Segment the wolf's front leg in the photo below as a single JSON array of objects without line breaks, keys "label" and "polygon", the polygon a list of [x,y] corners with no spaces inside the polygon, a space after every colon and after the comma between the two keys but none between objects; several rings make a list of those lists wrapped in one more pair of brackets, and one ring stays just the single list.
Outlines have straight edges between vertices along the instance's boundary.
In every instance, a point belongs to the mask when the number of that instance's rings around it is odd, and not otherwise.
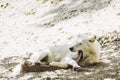
[{"label": "wolf's front leg", "polygon": [[51,66],[63,68],[67,68],[68,66],[68,64],[63,62],[52,62],[48,64]]},{"label": "wolf's front leg", "polygon": [[69,65],[70,65],[74,68],[72,69],[80,69],[81,68],[75,60],[74,61],[71,57],[67,57],[62,60]]}]

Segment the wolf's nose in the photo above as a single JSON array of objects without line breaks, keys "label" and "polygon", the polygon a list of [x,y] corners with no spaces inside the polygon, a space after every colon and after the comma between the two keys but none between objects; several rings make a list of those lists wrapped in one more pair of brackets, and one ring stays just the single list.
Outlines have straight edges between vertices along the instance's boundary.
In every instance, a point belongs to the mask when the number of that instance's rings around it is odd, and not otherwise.
[{"label": "wolf's nose", "polygon": [[69,51],[73,51],[73,47],[69,48],[71,50]]}]

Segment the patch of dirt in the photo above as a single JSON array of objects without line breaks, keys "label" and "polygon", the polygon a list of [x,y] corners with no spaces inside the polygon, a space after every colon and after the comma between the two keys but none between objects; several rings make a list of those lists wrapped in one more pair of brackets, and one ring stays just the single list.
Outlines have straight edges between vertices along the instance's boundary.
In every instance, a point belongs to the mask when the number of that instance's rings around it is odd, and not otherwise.
[{"label": "patch of dirt", "polygon": [[16,76],[15,77],[11,76],[12,70],[13,67],[14,69],[14,66],[20,63],[23,58],[18,56],[10,57],[0,60],[0,80],[74,80],[72,79],[77,80],[120,80],[120,49],[120,32],[116,31],[113,32],[105,34],[98,38],[98,40],[102,46],[102,49],[101,58],[104,63],[100,63],[93,65],[86,66],[82,67],[82,69],[78,71],[74,71],[71,69],[61,69],[50,71],[37,72],[33,72],[25,73],[24,75],[20,75]]}]

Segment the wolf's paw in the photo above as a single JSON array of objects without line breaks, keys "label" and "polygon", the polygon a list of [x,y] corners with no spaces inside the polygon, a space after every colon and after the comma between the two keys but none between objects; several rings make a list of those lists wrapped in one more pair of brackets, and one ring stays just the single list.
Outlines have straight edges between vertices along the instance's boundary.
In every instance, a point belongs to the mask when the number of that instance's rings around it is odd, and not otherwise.
[{"label": "wolf's paw", "polygon": [[73,71],[77,71],[81,69],[81,66],[76,65],[78,66],[73,66]]}]

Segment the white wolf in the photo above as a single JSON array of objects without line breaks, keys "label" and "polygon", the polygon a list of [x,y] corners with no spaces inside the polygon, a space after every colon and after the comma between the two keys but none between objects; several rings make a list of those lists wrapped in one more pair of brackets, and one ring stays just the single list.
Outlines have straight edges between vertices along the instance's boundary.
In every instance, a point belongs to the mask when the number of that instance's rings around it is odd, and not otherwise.
[{"label": "white wolf", "polygon": [[[32,54],[29,60],[27,60],[33,63],[31,64],[35,64],[36,62],[40,62],[44,59],[47,59],[46,63],[47,62],[48,62],[50,66],[54,66],[63,68],[67,68],[70,64],[73,68],[82,68],[79,65],[79,63],[81,60],[82,57],[82,61],[85,61],[92,64],[98,62],[99,62],[100,45],[97,41],[96,38],[96,36],[84,35],[83,35],[81,36],[77,36],[77,38],[74,45],[72,47],[69,45],[62,45],[50,47],[39,52]],[[13,70],[13,75],[20,74],[22,70],[22,65],[25,63],[21,64],[23,63],[19,64],[19,65],[15,67],[18,67]],[[80,55],[81,54],[83,55]]]},{"label": "white wolf", "polygon": [[79,62],[81,57],[79,57],[81,52],[82,54],[83,52],[83,59],[89,62],[90,63],[94,63],[99,62],[100,45],[97,41],[96,38],[96,36],[84,35],[82,36],[77,36],[77,38],[75,42],[75,45],[71,47],[70,45],[62,45],[50,47],[39,52],[35,53],[30,57],[29,61],[33,63],[31,64],[37,63],[35,62],[39,62],[46,58],[47,58],[47,62],[48,62],[50,66],[55,66],[63,68],[67,68],[70,64],[73,68],[80,68],[79,64],[77,63]]}]

